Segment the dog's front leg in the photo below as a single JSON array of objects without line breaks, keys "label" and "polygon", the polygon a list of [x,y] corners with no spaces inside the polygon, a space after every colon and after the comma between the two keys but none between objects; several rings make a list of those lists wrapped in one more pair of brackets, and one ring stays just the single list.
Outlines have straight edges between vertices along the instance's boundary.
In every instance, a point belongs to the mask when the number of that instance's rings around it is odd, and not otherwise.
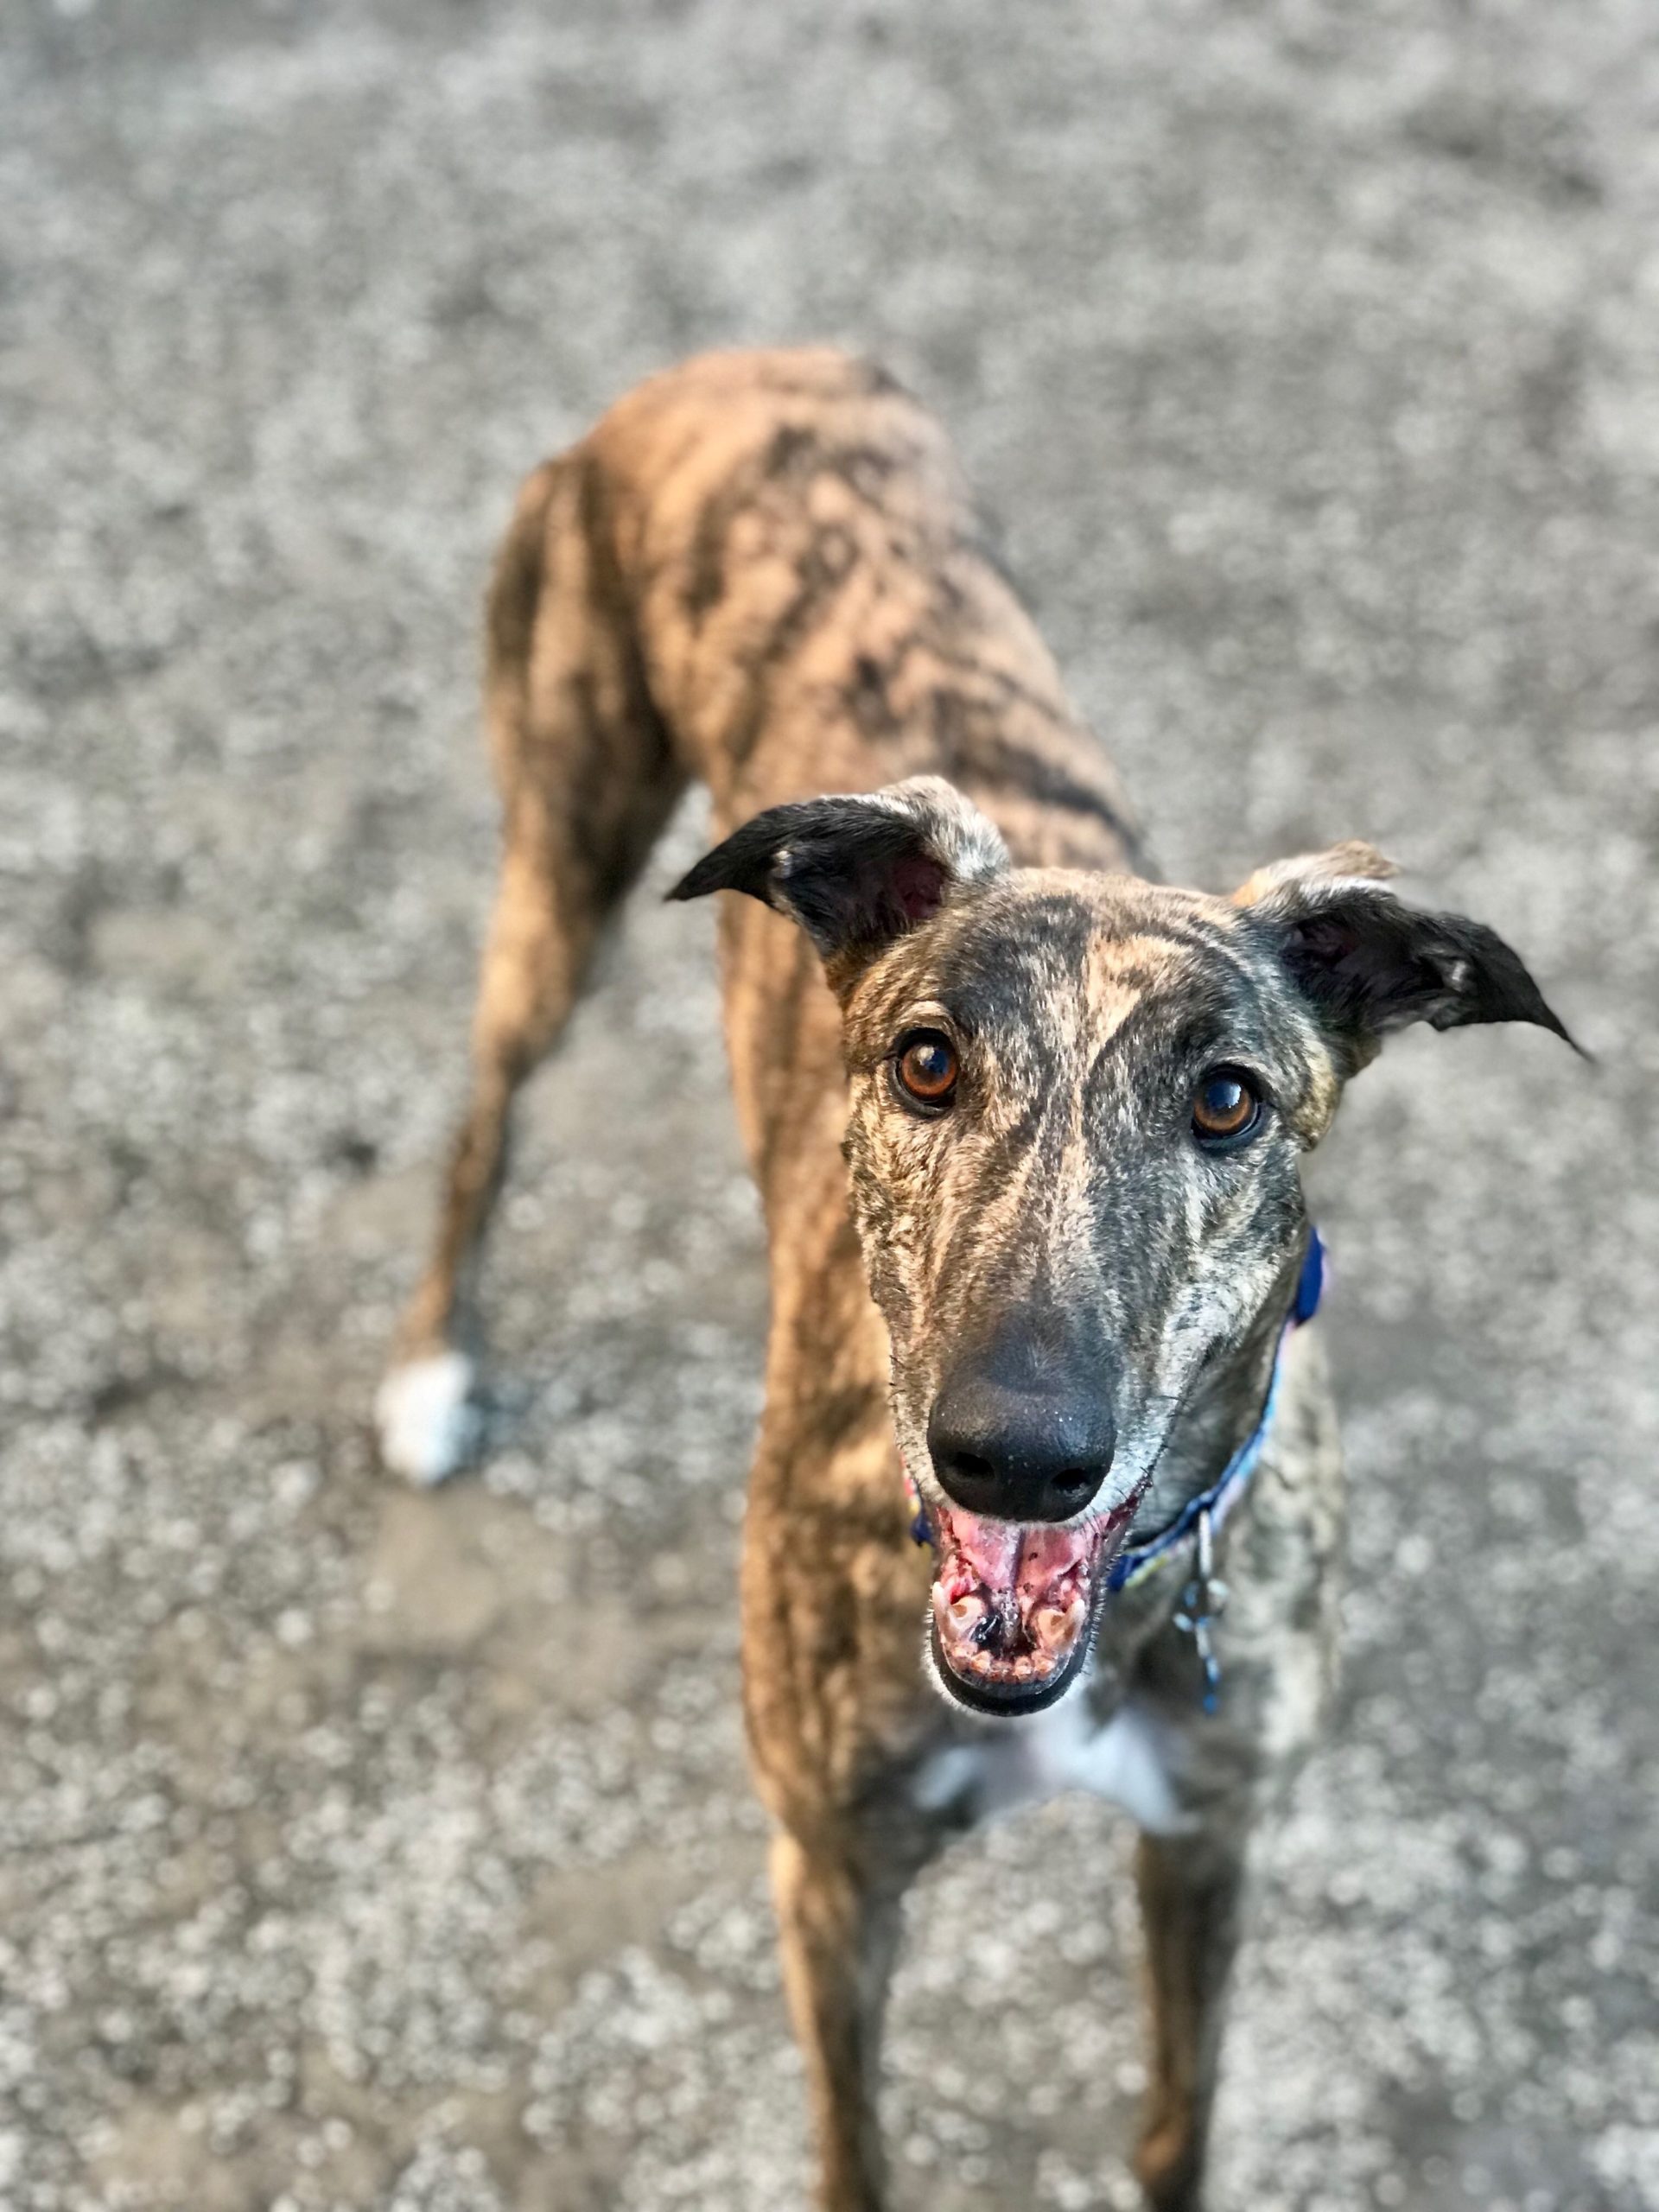
[{"label": "dog's front leg", "polygon": [[903,1881],[891,1865],[876,1876],[858,1836],[837,1827],[797,1834],[780,1828],[772,1846],[772,1868],[785,1986],[797,2037],[804,2055],[822,2164],[820,2202],[824,2212],[879,2212],[884,2201],[882,2156],[877,2110],[879,2048],[884,2005],[899,1930]]},{"label": "dog's front leg", "polygon": [[1244,1866],[1244,1834],[1207,1824],[1190,1834],[1141,1836],[1136,1868],[1144,1930],[1151,2034],[1150,2076],[1145,2126],[1135,2161],[1136,2173],[1155,2212],[1196,2212],[1202,2201],[1202,2176],[1215,2086],[1226,1987],[1237,1945]]}]

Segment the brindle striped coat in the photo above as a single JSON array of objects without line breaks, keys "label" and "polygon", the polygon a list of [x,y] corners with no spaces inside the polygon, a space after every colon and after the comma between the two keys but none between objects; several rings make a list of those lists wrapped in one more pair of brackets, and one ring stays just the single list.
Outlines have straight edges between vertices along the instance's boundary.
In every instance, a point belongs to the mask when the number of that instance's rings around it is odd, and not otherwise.
[{"label": "brindle striped coat", "polygon": [[[1251,1505],[1230,1532],[1222,1709],[1202,1712],[1192,1649],[1172,1626],[1179,1577],[1096,1605],[1093,1672],[1041,1719],[985,1723],[937,1693],[919,1648],[933,1566],[912,1541],[898,1447],[936,1524],[950,1517],[930,1454],[929,1421],[947,1367],[995,1322],[1038,1317],[1110,1394],[1117,1448],[1105,1497],[1137,1539],[1166,1523],[1255,1421],[1306,1234],[1296,1160],[1328,1126],[1343,1080],[1398,1020],[1554,1020],[1507,947],[1457,918],[1411,915],[1378,887],[1386,866],[1363,846],[1265,871],[1230,901],[1147,882],[1126,798],[977,527],[942,434],[880,372],[827,350],[708,357],[645,384],[524,486],[489,600],[488,717],[506,816],[503,877],[477,1008],[475,1095],[455,1151],[436,1256],[413,1304],[379,1410],[387,1458],[429,1480],[463,1457],[471,1433],[463,1294],[500,1168],[511,1094],[564,1023],[599,934],[690,777],[709,785],[721,845],[682,889],[742,888],[720,918],[728,1037],[742,1133],[766,1205],[772,1289],[765,1415],[750,1493],[742,1580],[746,1707],[756,1780],[776,1822],[775,1885],[790,1999],[814,2089],[826,2205],[847,2212],[881,2201],[873,2066],[903,1887],[944,1838],[995,1802],[1080,1783],[1126,1802],[1140,1818],[1154,2065],[1138,2169],[1154,2204],[1194,2205],[1249,1822],[1312,1732],[1329,1681],[1340,1506],[1337,1446],[1317,1343],[1297,1338]],[[1211,1160],[1190,1140],[1191,1084],[1215,1058],[1249,1067],[1268,1116],[1247,1160]],[[918,1118],[893,1092],[894,1037],[920,1019],[944,1031],[962,1071],[951,1119]]]}]

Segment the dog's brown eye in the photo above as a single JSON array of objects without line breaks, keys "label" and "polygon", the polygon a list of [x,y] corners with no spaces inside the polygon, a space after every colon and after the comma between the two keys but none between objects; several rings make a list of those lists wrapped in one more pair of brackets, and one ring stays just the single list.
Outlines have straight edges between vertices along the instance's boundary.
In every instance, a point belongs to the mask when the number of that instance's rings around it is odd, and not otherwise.
[{"label": "dog's brown eye", "polygon": [[1222,1065],[1205,1073],[1193,1096],[1191,1124],[1199,1141],[1213,1146],[1241,1141],[1255,1128],[1261,1114],[1261,1096],[1249,1078],[1242,1070]]},{"label": "dog's brown eye", "polygon": [[948,1103],[957,1083],[958,1065],[956,1050],[948,1039],[937,1032],[918,1032],[902,1040],[894,1063],[895,1077],[901,1093],[910,1101],[936,1111]]}]

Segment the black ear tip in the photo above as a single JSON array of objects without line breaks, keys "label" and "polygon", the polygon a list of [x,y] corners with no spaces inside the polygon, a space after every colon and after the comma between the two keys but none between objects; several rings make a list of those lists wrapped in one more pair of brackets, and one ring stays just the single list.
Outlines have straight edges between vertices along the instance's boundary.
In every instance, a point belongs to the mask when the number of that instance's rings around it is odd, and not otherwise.
[{"label": "black ear tip", "polygon": [[703,855],[664,895],[664,902],[684,902],[708,895],[722,887],[743,887],[734,885],[729,856],[723,846]]},{"label": "black ear tip", "polygon": [[1586,1065],[1599,1065],[1596,1056],[1579,1042],[1554,1011],[1539,993],[1536,999],[1536,1007],[1531,1017],[1535,1024],[1561,1039]]},{"label": "black ear tip", "polygon": [[779,806],[753,817],[701,857],[666,896],[671,901],[688,901],[725,888],[738,891],[772,906],[772,874],[780,849],[789,836],[798,809]]}]

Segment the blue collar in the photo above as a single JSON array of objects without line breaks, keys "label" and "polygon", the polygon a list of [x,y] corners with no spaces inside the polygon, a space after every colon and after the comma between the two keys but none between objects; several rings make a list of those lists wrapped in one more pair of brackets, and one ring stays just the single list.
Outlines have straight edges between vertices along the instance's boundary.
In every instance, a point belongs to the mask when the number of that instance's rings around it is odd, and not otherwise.
[{"label": "blue collar", "polygon": [[1260,1461],[1279,1400],[1286,1350],[1292,1334],[1313,1316],[1320,1301],[1325,1274],[1324,1247],[1317,1231],[1312,1226],[1294,1298],[1281,1333],[1266,1400],[1258,1422],[1211,1487],[1190,1501],[1169,1528],[1147,1544],[1125,1549],[1110,1565],[1106,1586],[1109,1594],[1133,1586],[1193,1546],[1192,1570],[1173,1618],[1174,1626],[1192,1637],[1203,1675],[1203,1710],[1213,1714],[1218,1708],[1221,1671],[1211,1634],[1212,1624],[1226,1607],[1228,1586],[1214,1573],[1213,1539],[1245,1493]]},{"label": "blue collar", "polygon": [[1266,1401],[1255,1427],[1239,1446],[1213,1484],[1187,1503],[1175,1521],[1158,1536],[1140,1546],[1126,1548],[1112,1562],[1105,1586],[1109,1593],[1132,1586],[1166,1561],[1204,1522],[1213,1537],[1247,1491],[1261,1458],[1279,1399],[1286,1347],[1292,1334],[1316,1313],[1323,1292],[1325,1270],[1324,1248],[1317,1230],[1312,1227],[1293,1303],[1281,1332]]}]

